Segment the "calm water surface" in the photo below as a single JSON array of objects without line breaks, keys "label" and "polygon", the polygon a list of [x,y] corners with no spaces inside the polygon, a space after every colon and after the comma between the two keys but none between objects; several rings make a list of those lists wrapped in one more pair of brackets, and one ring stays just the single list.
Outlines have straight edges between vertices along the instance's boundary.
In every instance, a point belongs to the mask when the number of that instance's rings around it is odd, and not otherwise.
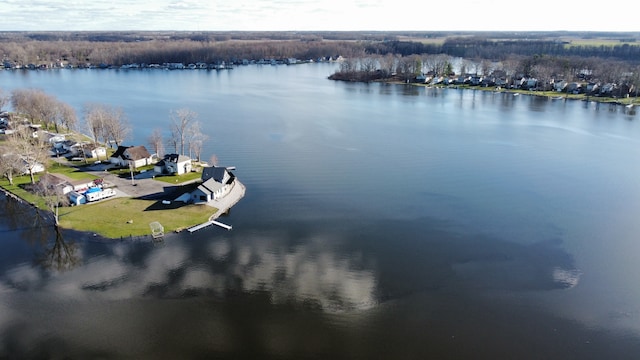
[{"label": "calm water surface", "polygon": [[237,166],[236,175],[247,185],[247,195],[223,221],[233,225],[233,231],[211,228],[192,234],[172,234],[159,244],[145,239],[112,241],[70,231],[54,232],[39,215],[4,198],[0,199],[0,358],[239,358],[470,358],[567,359],[637,358],[640,354],[640,291],[637,285],[640,224],[640,173],[636,164],[640,154],[640,127],[634,110],[621,107],[468,90],[419,88],[394,85],[338,83],[326,80],[335,65],[313,64],[296,66],[247,66],[228,71],[154,71],[80,70],[0,72],[0,87],[8,91],[17,88],[40,88],[79,109],[90,101],[123,107],[134,130],[129,144],[142,144],[155,127],[169,135],[170,111],[185,108],[196,111],[210,141],[205,148],[205,158],[215,154],[222,165]]}]

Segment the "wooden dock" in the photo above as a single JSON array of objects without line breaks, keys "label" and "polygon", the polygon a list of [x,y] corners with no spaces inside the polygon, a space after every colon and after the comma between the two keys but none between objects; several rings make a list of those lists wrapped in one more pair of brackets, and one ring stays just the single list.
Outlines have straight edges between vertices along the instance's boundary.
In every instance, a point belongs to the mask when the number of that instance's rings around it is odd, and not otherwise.
[{"label": "wooden dock", "polygon": [[190,233],[200,230],[211,225],[216,225],[228,230],[232,230],[232,226],[213,220],[211,220],[204,223],[191,227],[187,229]]}]

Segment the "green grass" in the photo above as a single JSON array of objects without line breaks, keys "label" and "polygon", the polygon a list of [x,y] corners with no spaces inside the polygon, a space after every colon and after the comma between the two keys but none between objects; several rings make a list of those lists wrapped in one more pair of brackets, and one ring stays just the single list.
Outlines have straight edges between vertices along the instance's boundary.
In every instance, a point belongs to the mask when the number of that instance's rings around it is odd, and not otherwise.
[{"label": "green grass", "polygon": [[[29,203],[35,204],[40,209],[48,210],[48,209],[42,197],[36,195],[24,189],[23,186],[31,184],[31,180],[29,175],[22,176],[18,176],[13,178],[13,184],[12,186],[6,178],[0,179],[0,186],[6,190],[14,194]],[[39,176],[35,175],[36,183]]]},{"label": "green grass", "polygon": [[89,173],[80,170],[74,167],[70,166],[63,165],[56,162],[53,162],[47,169],[48,172],[57,174],[61,174],[75,180],[82,180],[86,179],[91,180],[98,178],[98,177]]},{"label": "green grass", "polygon": [[164,182],[171,184],[177,184],[186,182],[192,180],[200,179],[202,174],[198,172],[191,172],[181,175],[166,175],[156,176],[155,179],[156,180]]},{"label": "green grass", "polygon": [[60,226],[81,231],[92,232],[108,238],[120,238],[132,236],[142,236],[151,234],[149,223],[156,221],[163,225],[165,233],[179,230],[208,221],[211,215],[215,214],[217,209],[204,205],[189,205],[179,206],[180,203],[174,202],[168,205],[164,205],[160,201],[144,200],[129,198],[117,198],[84,205],[60,208]]}]

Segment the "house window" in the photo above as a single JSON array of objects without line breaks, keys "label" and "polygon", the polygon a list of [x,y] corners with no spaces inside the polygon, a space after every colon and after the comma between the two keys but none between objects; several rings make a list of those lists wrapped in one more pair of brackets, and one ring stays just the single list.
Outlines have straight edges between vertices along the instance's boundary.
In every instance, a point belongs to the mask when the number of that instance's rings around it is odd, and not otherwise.
[{"label": "house window", "polygon": [[205,195],[201,195],[200,198],[201,201],[207,201],[207,197]]}]

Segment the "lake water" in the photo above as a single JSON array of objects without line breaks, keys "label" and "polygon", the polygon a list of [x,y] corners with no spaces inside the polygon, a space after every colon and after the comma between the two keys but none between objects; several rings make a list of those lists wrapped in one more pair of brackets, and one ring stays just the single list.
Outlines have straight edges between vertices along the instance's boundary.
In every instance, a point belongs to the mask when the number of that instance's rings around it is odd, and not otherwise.
[{"label": "lake water", "polygon": [[637,285],[640,224],[640,127],[634,110],[619,106],[467,90],[334,82],[326,79],[337,67],[332,64],[308,64],[296,66],[245,66],[226,71],[157,71],[79,70],[0,72],[0,89],[40,88],[81,111],[83,104],[94,102],[123,107],[134,130],[128,145],[144,144],[155,127],[169,134],[170,112],[184,107],[195,111],[209,140],[204,149],[205,160],[215,153],[221,165],[237,167],[236,175],[247,187],[246,197],[221,220],[234,226],[231,231],[211,227],[192,234],[170,234],[160,244],[143,239],[113,241],[70,231],[57,233],[32,211],[4,198],[0,199],[0,358],[220,358],[559,359],[624,359],[640,357],[640,289]]}]

